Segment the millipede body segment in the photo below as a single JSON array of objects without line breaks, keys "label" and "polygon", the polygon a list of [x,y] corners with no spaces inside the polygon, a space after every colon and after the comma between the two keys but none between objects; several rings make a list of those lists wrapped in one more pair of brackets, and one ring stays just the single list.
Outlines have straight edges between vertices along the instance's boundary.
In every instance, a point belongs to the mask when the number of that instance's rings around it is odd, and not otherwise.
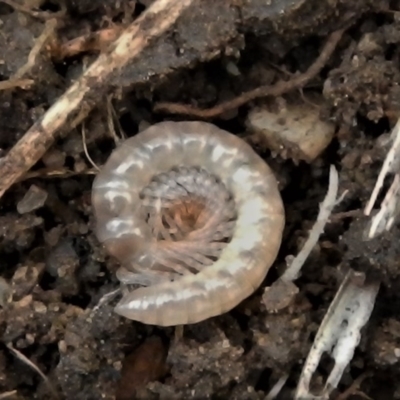
[{"label": "millipede body segment", "polygon": [[231,310],[259,287],[276,257],[280,246],[284,224],[284,209],[275,177],[266,163],[240,138],[205,122],[163,122],[152,126],[121,144],[112,154],[94,181],[92,199],[96,220],[96,235],[111,255],[122,263],[116,277],[123,283],[141,286],[125,294],[116,307],[116,312],[130,319],[149,324],[168,326],[195,323]]}]

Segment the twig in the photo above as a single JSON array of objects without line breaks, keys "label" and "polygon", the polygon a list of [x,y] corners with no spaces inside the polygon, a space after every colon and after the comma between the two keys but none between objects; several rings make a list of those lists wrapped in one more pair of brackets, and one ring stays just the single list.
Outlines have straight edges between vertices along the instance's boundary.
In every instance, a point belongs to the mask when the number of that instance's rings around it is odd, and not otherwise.
[{"label": "twig", "polygon": [[54,398],[55,399],[59,399],[59,396],[56,390],[50,381],[45,374],[41,371],[39,367],[37,366],[24,355],[16,349],[9,343],[5,345],[16,357],[17,358],[28,366],[41,376],[45,383],[48,389]]},{"label": "twig", "polygon": [[288,267],[281,277],[282,280],[287,281],[292,281],[297,278],[300,270],[314,247],[318,241],[320,236],[323,232],[326,224],[334,207],[341,199],[337,200],[338,184],[338,174],[333,164],[330,169],[329,186],[327,194],[320,206],[320,210],[316,221],[309,234],[309,237],[301,250]]},{"label": "twig", "polygon": [[[43,155],[63,129],[67,122],[75,119],[74,123],[82,122],[74,118],[83,108],[92,109],[101,98],[96,91],[104,92],[107,88],[108,81],[116,69],[121,69],[134,59],[138,57],[145,48],[174,24],[183,11],[191,5],[194,0],[156,0],[136,21],[132,23],[108,49],[103,53],[96,60],[83,74],[49,109],[42,118],[33,125],[0,162],[0,199],[6,190],[33,166]],[[81,115],[88,115],[86,111]]]},{"label": "twig", "polygon": [[346,29],[342,29],[334,32],[330,35],[323,49],[318,57],[307,71],[287,81],[280,81],[273,85],[265,85],[244,93],[232,100],[227,101],[208,109],[201,109],[185,104],[162,102],[155,104],[154,112],[164,112],[172,114],[182,114],[206,119],[215,117],[228,111],[239,107],[257,98],[269,96],[279,96],[292,90],[301,88],[320,72],[325,65],[335,49],[343,34]]}]

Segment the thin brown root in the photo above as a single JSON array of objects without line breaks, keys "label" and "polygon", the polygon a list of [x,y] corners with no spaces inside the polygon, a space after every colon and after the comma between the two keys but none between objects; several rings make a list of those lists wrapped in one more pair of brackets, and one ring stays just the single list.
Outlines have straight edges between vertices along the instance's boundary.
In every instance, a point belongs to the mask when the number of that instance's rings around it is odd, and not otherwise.
[{"label": "thin brown root", "polygon": [[341,29],[332,33],[329,37],[323,49],[318,57],[305,73],[300,74],[293,78],[287,81],[280,81],[273,85],[265,85],[244,93],[235,98],[208,109],[201,109],[185,104],[161,102],[156,104],[154,110],[156,112],[163,112],[171,114],[181,114],[206,119],[212,118],[231,110],[239,107],[249,102],[258,98],[270,96],[279,96],[292,90],[301,88],[317,75],[325,65],[333,53],[343,34],[346,29]]},{"label": "thin brown root", "polygon": [[45,374],[41,371],[39,367],[37,366],[24,355],[19,351],[12,346],[13,345],[9,343],[5,345],[14,355],[15,357],[39,374],[45,383],[49,391],[52,395],[54,399],[58,399],[60,398],[55,388]]},{"label": "thin brown root", "polygon": [[373,375],[372,374],[371,372],[366,372],[357,377],[353,382],[343,393],[339,394],[336,400],[345,400],[350,396],[356,394],[367,399],[372,400],[370,397],[361,392],[360,391],[359,389],[363,381],[367,378]]},{"label": "thin brown root", "polygon": [[86,132],[85,125],[86,124],[82,123],[82,143],[84,151],[85,154],[90,164],[98,171],[101,170],[93,160],[89,154],[86,143]]},{"label": "thin brown root", "polygon": [[341,212],[335,213],[331,215],[329,223],[330,222],[335,221],[339,221],[346,218],[353,218],[362,217],[363,215],[363,211],[360,209],[355,209],[357,210],[352,210]]}]

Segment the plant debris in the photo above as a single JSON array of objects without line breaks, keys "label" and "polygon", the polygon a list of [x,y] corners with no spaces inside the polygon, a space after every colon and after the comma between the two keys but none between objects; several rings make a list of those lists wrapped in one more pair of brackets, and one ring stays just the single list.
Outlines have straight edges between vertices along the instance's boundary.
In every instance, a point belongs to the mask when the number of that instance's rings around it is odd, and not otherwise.
[{"label": "plant debris", "polygon": [[[32,365],[36,366],[62,399],[82,400],[127,397],[169,399],[223,398],[256,400],[294,398],[307,359],[317,362],[312,343],[332,354],[321,358],[307,388],[315,395],[331,392],[332,398],[400,399],[400,331],[398,317],[400,270],[398,207],[398,147],[400,107],[400,4],[396,1],[294,0],[250,1],[174,0],[92,1],[0,0],[0,214],[0,399],[54,399],[51,388]],[[204,322],[175,329],[145,326],[119,317],[112,311],[121,293],[116,274],[119,264],[107,255],[95,236],[91,197],[92,179],[117,145],[156,122],[204,118],[248,142],[270,166],[278,180],[286,211],[284,238],[278,257],[259,290],[229,313]],[[282,152],[255,138],[248,124],[249,115],[276,102],[311,114],[330,130],[323,138],[319,128],[312,132],[318,151],[304,152],[304,140]],[[322,220],[318,218],[318,207],[326,195],[331,165],[335,166],[340,183]],[[345,330],[338,322],[349,317],[342,307],[346,303],[355,309],[356,300],[368,299]],[[339,362],[330,379],[336,388],[323,389],[332,370],[332,357]],[[295,255],[299,255],[288,280],[280,280]],[[337,190],[347,195],[337,204]],[[341,333],[356,333],[351,341]],[[25,357],[23,363],[10,348]],[[360,286],[353,278],[362,277]]]}]

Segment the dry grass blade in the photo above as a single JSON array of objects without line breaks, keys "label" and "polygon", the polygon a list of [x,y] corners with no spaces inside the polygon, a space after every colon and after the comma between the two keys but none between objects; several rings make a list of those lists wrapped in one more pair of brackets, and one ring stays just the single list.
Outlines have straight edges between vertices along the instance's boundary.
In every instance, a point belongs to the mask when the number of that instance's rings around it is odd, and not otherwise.
[{"label": "dry grass blade", "polygon": [[321,204],[317,220],[310,232],[307,240],[302,249],[290,264],[281,278],[283,281],[292,281],[297,278],[303,265],[322,234],[334,207],[341,199],[337,200],[337,196],[339,180],[337,172],[333,164],[330,169],[329,186],[327,194],[324,200]]},{"label": "dry grass blade", "polygon": [[390,173],[396,173],[391,186],[387,192],[378,212],[372,219],[369,229],[367,233],[368,239],[371,239],[386,230],[389,230],[400,211],[400,176],[398,171],[400,162],[400,119],[399,119],[392,131],[391,138],[393,143],[386,157],[376,182],[375,186],[368,203],[364,211],[364,215],[370,215],[379,193],[381,191],[384,184],[385,177]]}]

